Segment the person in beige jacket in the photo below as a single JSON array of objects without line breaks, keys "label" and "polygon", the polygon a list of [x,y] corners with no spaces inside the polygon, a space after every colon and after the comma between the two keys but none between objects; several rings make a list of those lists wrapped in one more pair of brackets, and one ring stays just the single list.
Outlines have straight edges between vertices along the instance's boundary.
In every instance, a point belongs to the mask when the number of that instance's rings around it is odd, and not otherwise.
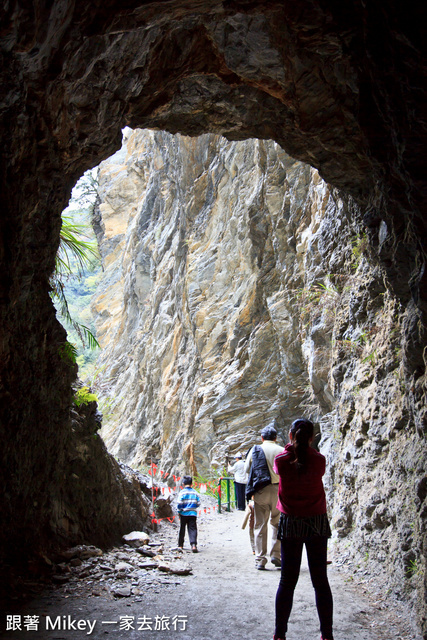
[{"label": "person in beige jacket", "polygon": [[[272,422],[262,429],[261,434],[262,444],[254,446],[263,451],[270,475],[271,482],[260,489],[256,489],[253,495],[255,521],[254,526],[256,558],[255,563],[257,569],[261,570],[265,569],[267,563],[268,535],[268,522],[270,521],[271,534],[270,553],[270,562],[277,567],[281,567],[280,552],[280,543],[277,539],[277,534],[280,512],[277,507],[278,497],[279,476],[275,472],[273,468],[275,456],[283,451],[283,447],[276,444],[277,432]],[[249,474],[252,467],[254,448],[253,446],[247,456],[245,464],[245,472]],[[259,461],[259,456],[255,455],[253,459]]]}]

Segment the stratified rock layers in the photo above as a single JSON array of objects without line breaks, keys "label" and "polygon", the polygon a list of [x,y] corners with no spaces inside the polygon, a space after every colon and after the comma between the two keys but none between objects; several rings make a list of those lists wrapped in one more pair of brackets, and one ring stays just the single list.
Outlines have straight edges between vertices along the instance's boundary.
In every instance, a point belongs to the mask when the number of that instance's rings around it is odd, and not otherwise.
[{"label": "stratified rock layers", "polygon": [[[105,273],[99,294],[93,304],[99,339],[103,348],[100,380],[111,398],[114,411],[103,433],[113,452],[132,464],[145,463],[151,454],[162,457],[163,467],[207,470],[212,463],[223,463],[227,448],[250,445],[262,425],[282,414],[286,422],[300,411],[300,396],[307,381],[292,300],[302,282],[299,272],[306,249],[296,246],[296,231],[301,222],[320,214],[329,200],[329,191],[316,172],[289,157],[274,143],[252,140],[233,144],[218,136],[191,138],[151,132],[135,132],[121,151],[100,166],[99,234]],[[295,290],[291,292],[283,287],[284,274]]]},{"label": "stratified rock layers", "polygon": [[134,465],[146,464],[152,455],[168,471],[205,471],[223,462],[226,451],[243,450],[256,440],[259,428],[274,418],[285,433],[293,417],[307,413],[321,425],[323,450],[329,460],[328,495],[337,544],[342,557],[370,558],[365,570],[381,575],[400,595],[417,600],[420,614],[423,606],[423,566],[427,509],[424,443],[425,413],[424,379],[419,372],[421,325],[412,301],[406,307],[392,294],[385,270],[375,262],[385,254],[391,237],[385,220],[379,224],[379,232],[361,232],[359,207],[322,181],[317,171],[290,158],[276,143],[256,140],[232,143],[212,134],[190,139],[161,132],[126,130],[123,148],[100,167],[100,204],[96,225],[105,271],[104,280],[93,306],[103,352],[98,385],[108,399],[110,417],[102,432],[112,452]]}]

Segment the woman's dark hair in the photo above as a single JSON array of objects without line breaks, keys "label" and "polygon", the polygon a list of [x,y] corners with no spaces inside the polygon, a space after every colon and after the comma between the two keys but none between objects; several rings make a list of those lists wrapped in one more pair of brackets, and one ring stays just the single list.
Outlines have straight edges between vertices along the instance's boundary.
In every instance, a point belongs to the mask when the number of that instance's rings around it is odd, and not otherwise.
[{"label": "woman's dark hair", "polygon": [[314,426],[311,421],[303,418],[298,418],[291,424],[290,432],[293,437],[293,444],[295,456],[295,459],[292,464],[296,464],[298,470],[303,470],[305,466],[307,458],[307,454],[310,440],[313,436],[314,432]]}]

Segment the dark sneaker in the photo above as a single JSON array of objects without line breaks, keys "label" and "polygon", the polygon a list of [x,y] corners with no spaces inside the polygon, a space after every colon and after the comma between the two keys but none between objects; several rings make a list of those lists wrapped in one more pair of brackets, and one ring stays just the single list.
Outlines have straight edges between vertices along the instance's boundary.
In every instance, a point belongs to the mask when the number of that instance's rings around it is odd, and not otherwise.
[{"label": "dark sneaker", "polygon": [[278,567],[281,567],[281,560],[279,558],[273,557],[271,558],[271,562],[274,566]]},{"label": "dark sneaker", "polygon": [[193,553],[197,553],[198,551],[198,550],[196,545],[192,545],[192,547],[191,548]]}]

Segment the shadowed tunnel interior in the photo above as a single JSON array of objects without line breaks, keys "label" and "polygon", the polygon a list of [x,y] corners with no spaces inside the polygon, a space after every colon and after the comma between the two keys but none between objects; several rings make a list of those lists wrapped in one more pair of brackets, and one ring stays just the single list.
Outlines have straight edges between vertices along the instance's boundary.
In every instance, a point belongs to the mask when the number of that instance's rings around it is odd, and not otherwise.
[{"label": "shadowed tunnel interior", "polygon": [[[425,70],[421,56],[423,16],[399,2],[310,0],[277,2],[224,1],[104,2],[99,6],[79,0],[28,3],[11,1],[1,7],[2,91],[0,105],[2,137],[0,247],[0,460],[2,529],[0,533],[3,559],[23,558],[64,545],[84,541],[107,546],[128,529],[144,525],[148,509],[133,478],[124,476],[97,437],[94,412],[70,410],[76,367],[62,354],[67,335],[57,320],[49,294],[49,283],[59,242],[61,215],[77,177],[119,149],[123,126],[157,129],[193,136],[212,131],[232,140],[255,138],[275,140],[288,154],[317,168],[322,178],[355,202],[354,211],[369,240],[371,259],[401,309],[401,352],[408,403],[400,446],[418,461],[405,476],[407,521],[413,523],[413,548],[425,559],[427,510],[425,456],[425,370],[427,278],[425,270]],[[426,583],[424,563],[417,576],[415,604],[418,622],[427,634],[425,614]],[[78,466],[78,484],[69,481]]]}]

